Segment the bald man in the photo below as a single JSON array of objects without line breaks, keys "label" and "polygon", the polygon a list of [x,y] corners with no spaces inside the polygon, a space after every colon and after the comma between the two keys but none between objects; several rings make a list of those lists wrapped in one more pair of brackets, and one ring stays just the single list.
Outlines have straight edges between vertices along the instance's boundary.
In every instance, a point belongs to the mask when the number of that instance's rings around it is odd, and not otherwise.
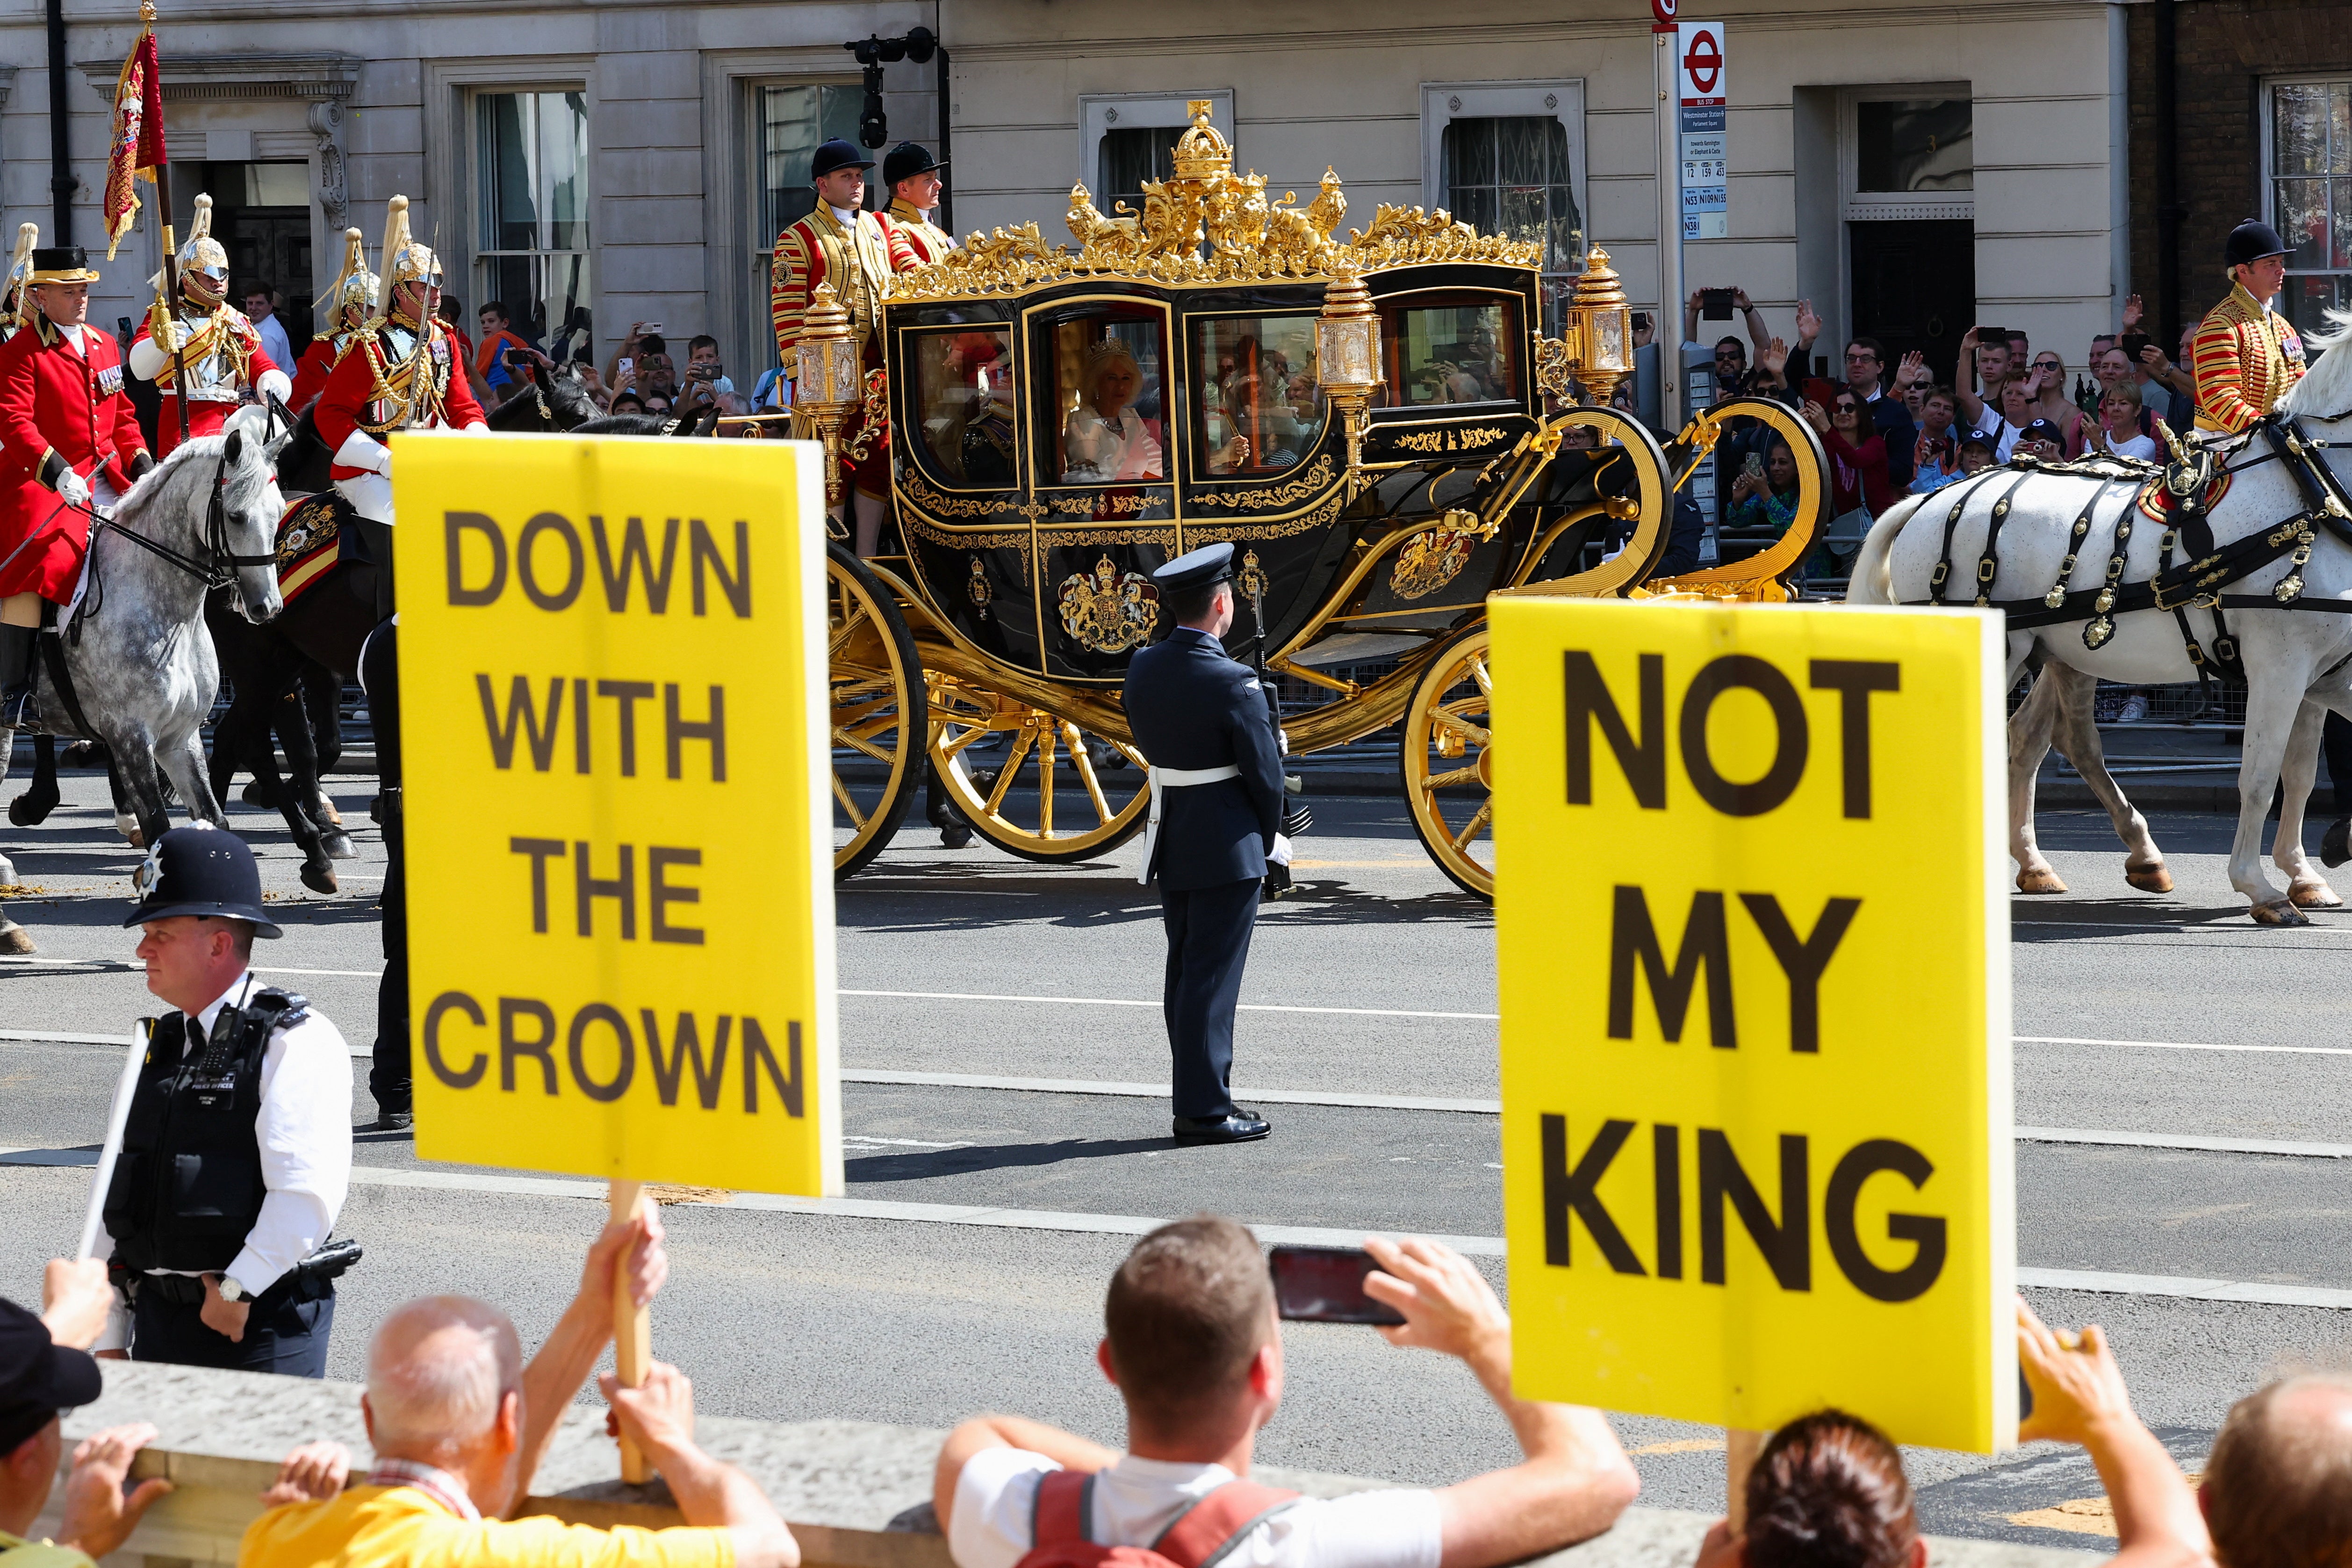
[{"label": "bald man", "polygon": [[606,1227],[589,1251],[577,1296],[527,1366],[512,1323],[499,1309],[466,1297],[432,1297],[411,1302],[388,1318],[372,1344],[362,1412],[377,1463],[363,1483],[344,1490],[352,1458],[338,1443],[315,1443],[293,1451],[264,1501],[275,1505],[247,1531],[238,1568],[304,1568],[320,1563],[364,1560],[378,1568],[466,1568],[478,1564],[593,1568],[798,1568],[800,1550],[781,1517],[748,1477],[695,1447],[690,1384],[674,1367],[655,1363],[643,1388],[620,1389],[609,1373],[601,1382],[623,1433],[636,1443],[667,1484],[688,1525],[658,1531],[562,1524],[550,1518],[501,1519],[523,1496],[564,1412],[613,1340],[612,1279],[626,1256],[633,1299],[649,1302],[667,1274],[659,1220],[651,1214]]},{"label": "bald man", "polygon": [[2206,1465],[2199,1497],[2216,1560],[2225,1568],[2267,1568],[2268,1564],[2341,1562],[2352,1534],[2352,1378],[2339,1372],[2283,1378],[2238,1402],[2225,1420]]}]

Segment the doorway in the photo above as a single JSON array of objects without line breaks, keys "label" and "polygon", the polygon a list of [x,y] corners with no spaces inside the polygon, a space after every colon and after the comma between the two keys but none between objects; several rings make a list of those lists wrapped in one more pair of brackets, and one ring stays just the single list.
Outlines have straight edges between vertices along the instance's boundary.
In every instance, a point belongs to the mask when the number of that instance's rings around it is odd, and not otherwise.
[{"label": "doorway", "polygon": [[[210,162],[191,165],[199,181],[193,188],[211,194],[214,201],[214,234],[228,253],[231,274],[231,303],[242,307],[243,290],[257,282],[268,285],[282,302],[275,312],[298,355],[308,343],[315,328],[311,195],[308,162],[296,160],[246,163]],[[174,215],[179,232],[184,234],[193,210],[192,194],[174,193],[184,210]]]},{"label": "doorway", "polygon": [[1885,374],[1889,381],[1906,353],[1919,352],[1939,383],[1952,383],[1960,341],[1971,325],[1975,308],[1972,219],[1882,219],[1849,222],[1853,335],[1877,338],[1886,350]]}]

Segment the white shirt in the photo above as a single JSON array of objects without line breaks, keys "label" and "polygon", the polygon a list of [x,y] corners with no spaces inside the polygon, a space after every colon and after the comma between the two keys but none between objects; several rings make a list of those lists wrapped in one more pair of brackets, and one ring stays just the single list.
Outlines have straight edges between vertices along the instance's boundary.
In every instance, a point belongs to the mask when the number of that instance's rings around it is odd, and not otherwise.
[{"label": "white shirt", "polygon": [[87,324],[79,323],[68,326],[64,326],[58,329],[70,344],[76,353],[87,357],[83,339]]},{"label": "white shirt", "polygon": [[274,365],[282,371],[290,373],[295,363],[295,357],[287,331],[273,312],[269,317],[253,323],[264,347]]},{"label": "white shirt", "polygon": [[[1438,1568],[1443,1545],[1436,1496],[1428,1490],[1385,1489],[1326,1500],[1305,1500],[1255,1527],[1222,1562],[1228,1568]],[[1032,1547],[1035,1494],[1043,1475],[1062,1468],[1040,1454],[1007,1447],[984,1449],[967,1461],[959,1478],[948,1540],[956,1568],[1012,1568]],[[1150,1460],[1128,1455],[1099,1474],[1093,1490],[1089,1539],[1103,1544],[1149,1547],[1188,1508],[1235,1477],[1223,1466]]]},{"label": "white shirt", "polygon": [[[261,1294],[329,1238],[347,1195],[352,1161],[351,1108],[352,1079],[348,1047],[336,1026],[314,1010],[299,1024],[274,1032],[263,1058],[260,1109],[255,1124],[267,1194],[243,1248],[224,1272],[252,1296]],[[190,1041],[205,1038],[225,1001],[234,997],[240,1004],[261,985],[249,969],[190,1022]],[[115,1322],[97,1348],[121,1348],[128,1316],[118,1309]],[[102,1226],[95,1256],[110,1258],[114,1241]]]},{"label": "white shirt", "polygon": [[[2159,457],[2158,444],[2153,437],[2137,434],[2119,441],[2109,436],[2107,448],[2114,456],[2154,461]],[[2085,455],[2097,455],[2097,448],[2094,445]]]}]

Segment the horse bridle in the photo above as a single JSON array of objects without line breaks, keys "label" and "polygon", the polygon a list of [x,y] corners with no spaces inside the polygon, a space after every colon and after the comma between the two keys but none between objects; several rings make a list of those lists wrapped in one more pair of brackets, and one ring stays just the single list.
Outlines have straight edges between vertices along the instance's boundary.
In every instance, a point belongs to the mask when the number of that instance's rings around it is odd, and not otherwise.
[{"label": "horse bridle", "polygon": [[[227,537],[226,494],[227,456],[225,451],[216,463],[205,527],[205,552],[209,560],[204,562],[125,526],[113,513],[100,510],[95,505],[73,507],[93,518],[89,545],[89,584],[68,627],[68,636],[78,641],[82,622],[102,610],[104,595],[102,574],[94,551],[100,532],[109,531],[198,579],[207,592],[234,584],[238,569],[277,563],[276,550],[257,553],[238,553],[230,548]],[[293,424],[279,398],[269,395],[269,426],[261,437],[266,443],[281,421],[290,429]]]}]

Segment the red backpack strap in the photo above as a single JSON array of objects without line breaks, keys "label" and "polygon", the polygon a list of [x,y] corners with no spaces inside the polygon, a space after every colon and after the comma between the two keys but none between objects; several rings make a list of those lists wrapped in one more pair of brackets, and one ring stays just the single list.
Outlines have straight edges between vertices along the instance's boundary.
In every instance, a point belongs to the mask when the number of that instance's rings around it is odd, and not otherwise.
[{"label": "red backpack strap", "polygon": [[1083,1542],[1089,1539],[1092,1497],[1096,1478],[1093,1473],[1059,1469],[1042,1474],[1033,1502],[1031,1551]]},{"label": "red backpack strap", "polygon": [[1298,1493],[1237,1479],[1217,1488],[1173,1521],[1152,1545],[1152,1550],[1181,1568],[1213,1568],[1258,1525],[1301,1500]]}]

